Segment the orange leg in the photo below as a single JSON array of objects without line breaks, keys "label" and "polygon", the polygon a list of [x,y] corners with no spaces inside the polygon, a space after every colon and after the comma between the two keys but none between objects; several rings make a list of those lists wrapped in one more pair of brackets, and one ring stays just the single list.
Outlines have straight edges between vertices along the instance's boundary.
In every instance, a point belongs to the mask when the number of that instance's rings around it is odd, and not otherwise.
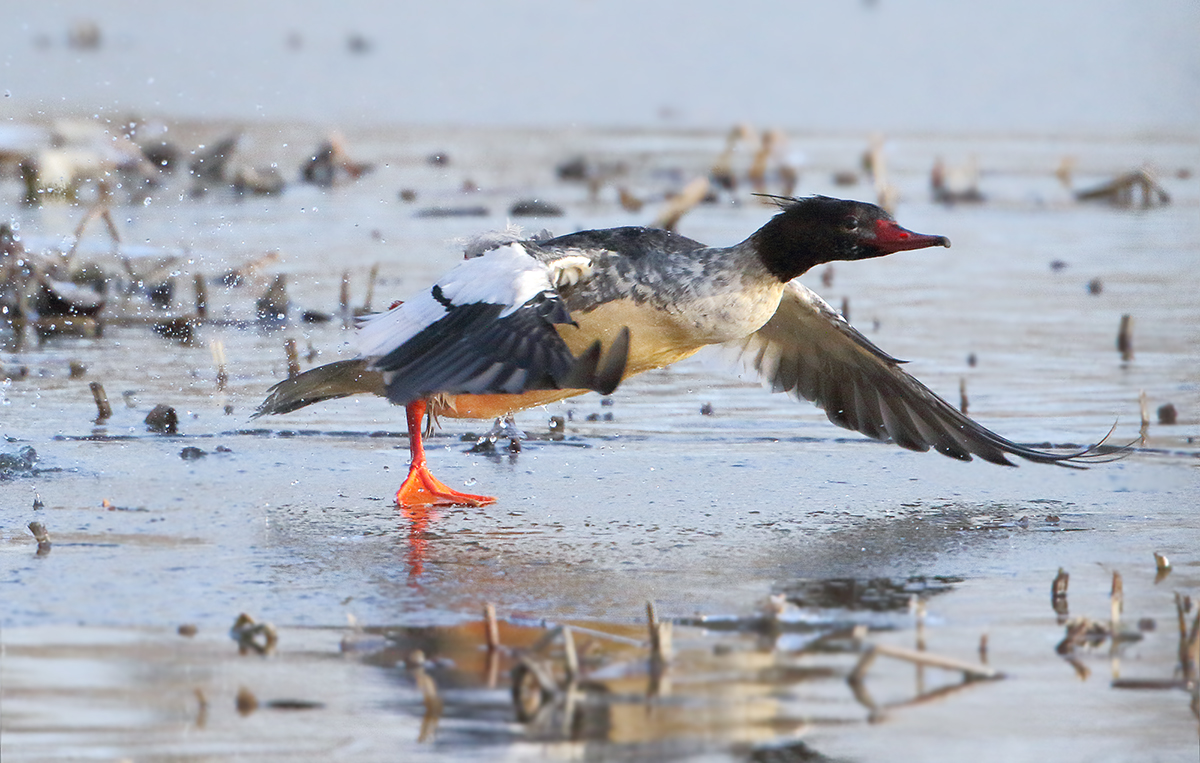
[{"label": "orange leg", "polygon": [[407,477],[395,496],[399,507],[434,506],[469,506],[473,507],[486,505],[496,502],[494,497],[469,494],[453,490],[435,478],[428,469],[421,435],[422,423],[426,409],[426,401],[421,400],[408,404],[406,410],[411,454],[410,469]]}]

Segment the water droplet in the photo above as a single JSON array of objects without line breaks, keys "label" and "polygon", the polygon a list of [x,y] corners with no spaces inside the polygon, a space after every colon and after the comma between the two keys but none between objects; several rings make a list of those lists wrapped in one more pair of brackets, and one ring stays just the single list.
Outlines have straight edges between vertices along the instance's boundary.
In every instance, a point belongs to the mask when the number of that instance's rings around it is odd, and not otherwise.
[{"label": "water droplet", "polygon": [[151,199],[150,197],[146,197],[143,201],[143,205],[147,207],[151,205]]},{"label": "water droplet", "polygon": [[477,482],[476,478],[472,477],[467,480],[464,484],[468,487],[474,486]]}]

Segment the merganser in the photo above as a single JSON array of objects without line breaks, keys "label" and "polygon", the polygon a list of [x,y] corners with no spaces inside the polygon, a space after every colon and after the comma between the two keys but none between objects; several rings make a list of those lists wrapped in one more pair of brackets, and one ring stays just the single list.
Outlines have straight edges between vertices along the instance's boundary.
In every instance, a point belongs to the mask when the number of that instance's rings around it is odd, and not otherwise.
[{"label": "merganser", "polygon": [[489,504],[495,498],[451,490],[428,473],[421,437],[425,413],[458,418],[492,418],[595,390],[607,395],[628,376],[676,363],[709,345],[729,345],[778,392],[789,392],[823,407],[832,423],[917,452],[932,449],[965,462],[975,457],[1010,466],[1009,454],[1040,463],[1072,464],[1094,455],[1094,448],[1058,455],[1014,443],[972,421],[903,370],[899,361],[874,345],[813,292],[793,279],[815,266],[837,260],[858,260],[951,243],[945,237],[904,230],[885,210],[868,203],[816,196],[778,199],[780,211],[746,240],[729,247],[711,247],[665,230],[634,227],[584,231],[538,241],[504,233],[481,238],[468,247],[466,259],[425,292],[361,323],[358,334],[360,357],[318,367],[275,385],[254,415],[284,413],[323,400],[370,392],[406,407],[411,454],[410,472],[395,498],[400,507]]}]

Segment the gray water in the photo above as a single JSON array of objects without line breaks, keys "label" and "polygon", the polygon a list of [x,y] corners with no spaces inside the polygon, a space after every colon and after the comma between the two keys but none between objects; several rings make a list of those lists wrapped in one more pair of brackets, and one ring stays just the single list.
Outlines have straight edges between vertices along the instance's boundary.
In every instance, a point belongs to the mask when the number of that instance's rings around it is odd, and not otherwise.
[{"label": "gray water", "polygon": [[[100,50],[73,53],[60,36],[81,6],[48,4],[26,10],[28,55],[7,52],[6,71],[21,75],[0,113],[15,126],[48,129],[45,111],[120,125],[132,110],[161,123],[186,152],[240,130],[236,165],[278,165],[288,180],[336,124],[352,158],[376,164],[363,180],[327,190],[292,182],[280,197],[240,197],[221,187],[196,200],[178,173],[144,199],[118,188],[113,207],[119,246],[94,222],[80,241],[80,257],[115,271],[120,256],[165,258],[178,286],[171,309],[156,312],[140,296],[112,297],[106,311],[132,319],[186,314],[192,281],[277,253],[243,288],[209,285],[210,317],[190,347],[115,321],[99,339],[66,338],[0,350],[0,453],[35,447],[38,464],[0,481],[0,687],[0,750],[6,760],[413,759],[748,759],[778,744],[840,760],[1019,760],[1194,760],[1200,722],[1185,690],[1120,688],[1113,679],[1178,679],[1175,594],[1200,594],[1200,473],[1199,144],[1174,134],[1196,106],[1155,96],[1174,35],[1151,10],[1136,18],[1163,36],[1132,54],[1150,109],[1041,111],[995,107],[1004,133],[956,112],[892,109],[915,120],[867,124],[862,98],[846,98],[846,120],[804,130],[797,100],[764,97],[748,74],[704,104],[697,72],[679,76],[677,123],[662,120],[650,85],[633,88],[605,119],[591,93],[625,90],[562,72],[524,109],[477,59],[484,33],[466,23],[455,76],[477,84],[481,99],[447,98],[415,115],[354,88],[433,85],[379,73],[415,69],[388,63],[441,39],[419,34],[405,47],[379,32],[369,54],[349,54],[343,36],[366,26],[354,5],[335,19],[313,7],[262,21],[257,8],[140,16],[137,4],[103,18]],[[247,417],[285,370],[284,339],[296,339],[305,368],[353,353],[341,323],[301,324],[299,309],[336,312],[343,270],[359,306],[377,264],[376,310],[423,287],[459,260],[463,238],[508,224],[511,203],[536,197],[564,207],[564,217],[518,220],[530,232],[651,223],[668,193],[709,168],[733,119],[790,123],[790,157],[803,157],[798,191],[874,199],[870,185],[835,186],[833,173],[858,169],[868,129],[881,129],[902,225],[951,238],[953,248],[909,252],[803,277],[863,331],[951,402],[965,379],[972,417],[1019,442],[1075,447],[1104,437],[1138,444],[1127,458],[1080,471],[1028,464],[1012,469],[904,451],[833,427],[810,405],[768,392],[714,354],[629,380],[605,404],[595,394],[518,415],[530,438],[519,455],[467,453],[488,422],[447,420],[429,442],[432,469],[449,485],[500,497],[489,507],[403,514],[391,501],[409,460],[401,411],[375,399],[344,399],[265,421]],[[510,653],[489,682],[480,621],[484,603],[495,604],[505,645],[526,647],[559,622],[577,625],[585,679],[606,688],[581,731],[517,721],[509,694]],[[928,651],[974,662],[986,634],[989,664],[1008,676],[906,706],[923,691],[955,683],[958,674],[879,659],[865,683],[877,703],[896,705],[875,720],[844,681],[857,655],[811,648],[814,637],[861,624],[868,642],[911,647],[919,636],[907,594],[923,596]],[[1054,651],[1065,631],[1050,605],[1049,586],[1060,567],[1070,573],[1070,614],[1107,622],[1112,572],[1124,576],[1125,629],[1140,639],[1076,650],[1074,666]],[[1173,198],[1170,206],[1140,211],[1082,204],[1052,175],[1064,156],[1074,157],[1076,190],[1147,164]],[[63,248],[90,202],[20,207],[20,183],[5,177],[0,195],[27,248]],[[682,219],[680,233],[713,244],[736,243],[772,213],[743,188],[732,201],[700,206]],[[928,170],[937,156],[954,166],[977,161],[987,204],[947,208],[929,201]],[[647,699],[645,602],[676,627],[669,687]],[[237,59],[196,49],[220,34],[273,46],[262,61],[307,72],[302,86]],[[435,734],[422,736],[422,698],[404,661],[419,645],[446,703]],[[288,276],[292,321],[271,332],[254,324],[254,300],[277,272]],[[277,627],[277,654],[239,656],[227,632],[240,611]],[[596,194],[555,177],[555,165],[576,156],[625,170]],[[884,580],[903,591],[877,610],[811,593]],[[772,593],[792,602],[774,639],[750,628]],[[899,5],[885,2],[840,7],[831,20],[895,20]],[[142,419],[159,402],[180,412],[179,435],[149,434]],[[1114,341],[1122,314],[1134,316],[1134,357],[1122,362]],[[115,415],[98,425],[88,381],[104,383]],[[632,13],[579,4],[562,11],[616,24]],[[484,206],[483,218],[421,217],[424,208]],[[128,74],[150,60],[177,66],[150,84]],[[218,391],[212,341],[223,342],[230,384]],[[617,204],[617,183],[648,202],[637,214]],[[45,524],[52,547],[39,556],[28,522]],[[243,687],[260,699],[259,710],[238,713],[234,698]],[[612,77],[631,68],[599,53],[590,60]],[[563,441],[547,438],[550,416],[568,418]],[[898,77],[930,82],[919,67],[896,63]],[[1157,424],[1157,407],[1175,405],[1179,424]],[[1167,67],[1187,84],[1193,53]],[[719,101],[735,88],[760,112]],[[1151,423],[1141,441],[1139,396],[1145,392]],[[271,708],[280,699],[319,703],[302,711]],[[548,104],[574,104],[542,129]],[[1173,571],[1156,577],[1154,553],[1170,558]],[[535,24],[532,5],[503,23]],[[853,47],[858,74],[874,53]],[[302,33],[299,51],[285,46],[291,28]],[[186,39],[151,29],[195,29]],[[1099,24],[1100,40],[1127,33]],[[781,41],[768,54],[796,55]]]}]

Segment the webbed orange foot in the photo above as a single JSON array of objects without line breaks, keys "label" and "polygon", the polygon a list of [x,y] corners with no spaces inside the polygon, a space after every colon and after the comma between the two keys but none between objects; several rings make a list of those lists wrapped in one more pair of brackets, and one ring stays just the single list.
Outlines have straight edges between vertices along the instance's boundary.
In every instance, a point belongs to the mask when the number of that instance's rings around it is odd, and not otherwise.
[{"label": "webbed orange foot", "polygon": [[494,497],[464,493],[450,488],[435,478],[424,464],[414,464],[410,468],[409,474],[396,494],[396,503],[402,508],[424,506],[456,506],[477,507],[491,504],[497,501]]}]

